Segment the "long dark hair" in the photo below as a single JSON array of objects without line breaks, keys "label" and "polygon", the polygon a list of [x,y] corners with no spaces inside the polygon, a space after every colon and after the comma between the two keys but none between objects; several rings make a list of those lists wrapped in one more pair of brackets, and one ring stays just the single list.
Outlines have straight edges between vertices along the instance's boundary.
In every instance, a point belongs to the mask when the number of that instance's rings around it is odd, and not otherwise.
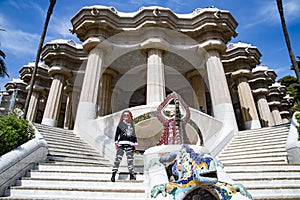
[{"label": "long dark hair", "polygon": [[134,127],[133,116],[131,112],[132,111],[126,110],[124,110],[121,115],[120,118],[119,124],[120,123],[123,121],[123,117],[124,113],[129,113],[130,119],[129,121],[132,126]]}]

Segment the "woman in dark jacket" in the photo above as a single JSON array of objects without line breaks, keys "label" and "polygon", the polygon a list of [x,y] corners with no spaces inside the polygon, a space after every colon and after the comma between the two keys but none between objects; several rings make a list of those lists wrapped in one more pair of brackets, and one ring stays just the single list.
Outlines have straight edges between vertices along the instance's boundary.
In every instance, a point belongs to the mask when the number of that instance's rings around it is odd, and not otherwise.
[{"label": "woman in dark jacket", "polygon": [[128,165],[128,169],[130,174],[130,180],[136,180],[135,176],[134,175],[134,153],[135,147],[137,144],[137,139],[135,134],[135,130],[133,120],[132,114],[129,110],[125,110],[122,114],[120,118],[120,121],[117,127],[115,137],[115,144],[117,151],[115,160],[114,165],[112,170],[112,174],[111,181],[115,183],[115,176],[118,170],[121,161],[124,154],[125,151],[126,153]]}]

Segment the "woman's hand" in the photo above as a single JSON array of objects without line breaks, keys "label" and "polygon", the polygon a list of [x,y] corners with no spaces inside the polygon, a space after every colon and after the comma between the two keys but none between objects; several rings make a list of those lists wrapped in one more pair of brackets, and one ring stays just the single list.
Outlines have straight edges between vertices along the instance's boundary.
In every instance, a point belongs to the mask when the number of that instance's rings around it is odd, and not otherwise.
[{"label": "woman's hand", "polygon": [[115,148],[118,149],[118,143],[115,143]]}]

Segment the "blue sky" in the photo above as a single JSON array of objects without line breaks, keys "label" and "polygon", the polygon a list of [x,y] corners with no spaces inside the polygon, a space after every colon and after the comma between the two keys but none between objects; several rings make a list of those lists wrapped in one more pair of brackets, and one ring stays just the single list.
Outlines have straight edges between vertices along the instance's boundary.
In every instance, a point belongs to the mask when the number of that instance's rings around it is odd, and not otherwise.
[{"label": "blue sky", "polygon": [[[276,71],[278,78],[288,75],[296,75],[288,68],[291,64],[286,47],[275,0],[150,0],[90,0],[57,0],[52,17],[49,24],[47,35],[45,42],[55,39],[72,39],[76,42],[80,42],[75,36],[68,32],[71,27],[70,19],[84,6],[99,5],[113,6],[118,10],[122,12],[132,12],[137,11],[140,7],[156,5],[169,8],[178,13],[190,13],[197,8],[204,8],[212,5],[223,10],[229,10],[239,24],[237,28],[238,36],[230,42],[234,42],[240,41],[251,44],[259,49],[262,54],[261,63]],[[48,0],[0,0],[0,28],[7,31],[0,31],[0,35],[1,49],[8,55],[5,60],[10,78],[0,79],[0,89],[3,90],[6,82],[19,77],[19,69],[24,65],[35,60],[36,53],[49,2]],[[289,32],[292,46],[295,56],[300,56],[300,0],[283,0],[287,25]]]}]

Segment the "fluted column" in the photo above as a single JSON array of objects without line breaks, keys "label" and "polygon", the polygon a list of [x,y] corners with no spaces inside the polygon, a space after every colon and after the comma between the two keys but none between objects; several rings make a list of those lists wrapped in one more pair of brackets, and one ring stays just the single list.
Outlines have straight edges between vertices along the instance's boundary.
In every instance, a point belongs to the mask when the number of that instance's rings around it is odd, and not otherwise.
[{"label": "fluted column", "polygon": [[283,124],[283,119],[282,121],[281,115],[279,110],[281,105],[281,100],[283,96],[283,95],[280,90],[281,90],[282,87],[280,83],[273,83],[269,88],[270,92],[267,98],[268,98],[269,105],[271,112],[272,113],[275,125],[278,125]]},{"label": "fluted column", "polygon": [[255,103],[247,77],[250,76],[251,71],[247,70],[239,70],[232,73],[232,78],[236,81],[238,90],[238,94],[241,108],[242,114],[246,129],[250,129],[261,128],[258,113],[256,108]]},{"label": "fluted column", "polygon": [[192,85],[192,87],[196,96],[195,103],[195,105],[194,106],[198,111],[201,106],[206,112],[207,110],[206,100],[205,83],[202,77],[199,73],[198,70],[192,70],[188,72],[187,72],[186,76],[191,79]]},{"label": "fluted column", "polygon": [[283,119],[282,121],[281,115],[279,110],[279,106],[273,106],[272,105],[271,110],[274,120],[275,125],[278,125],[283,124]]},{"label": "fluted column", "polygon": [[213,116],[219,120],[223,121],[225,127],[229,125],[233,127],[236,132],[238,130],[234,112],[231,100],[230,93],[228,88],[224,70],[221,62],[219,52],[216,50],[212,49],[208,51],[208,57],[206,62],[206,66],[209,84],[211,98],[212,104]]},{"label": "fluted column", "polygon": [[265,94],[260,94],[256,96],[257,100],[257,105],[261,120],[261,122],[264,128],[265,127],[273,126],[275,125],[274,121],[273,116],[270,110],[267,99]]},{"label": "fluted column", "polygon": [[100,85],[100,89],[99,104],[99,115],[102,116],[106,115],[110,113],[111,113],[111,109],[112,103],[111,104],[112,89],[112,81],[115,76],[116,78],[117,73],[118,72],[110,68],[107,68],[104,72],[101,78]]},{"label": "fluted column", "polygon": [[43,90],[44,89],[37,86],[34,86],[33,90],[32,95],[30,98],[29,106],[28,108],[28,112],[26,117],[29,121],[33,121],[33,123],[36,119],[36,116],[37,112],[39,99],[41,94]]},{"label": "fluted column", "polygon": [[89,38],[83,45],[85,52],[88,52],[88,59],[85,71],[80,97],[76,117],[76,122],[90,120],[92,120],[96,118],[98,114],[98,103],[99,105],[98,99],[99,89],[101,76],[104,70],[103,61],[105,53],[109,49],[109,45],[100,43],[99,38]]},{"label": "fluted column", "polygon": [[71,76],[71,74],[69,71],[65,70],[61,67],[52,67],[49,71],[49,73],[53,78],[50,89],[44,114],[43,116],[42,123],[43,124],[51,126],[57,126],[57,124],[59,116],[61,104],[62,95],[64,84],[65,78]]},{"label": "fluted column", "polygon": [[64,90],[64,91],[67,95],[66,108],[65,112],[64,125],[64,129],[72,129],[73,121],[74,123],[73,115],[73,111],[72,107],[73,103],[73,97],[72,93],[73,91],[73,87],[71,86],[66,86]]},{"label": "fluted column", "polygon": [[148,59],[147,60],[147,95],[146,100],[147,104],[150,104],[156,102],[162,102],[165,98],[165,83],[164,66],[162,61],[163,51],[164,50],[158,49],[149,49],[147,52]]}]

